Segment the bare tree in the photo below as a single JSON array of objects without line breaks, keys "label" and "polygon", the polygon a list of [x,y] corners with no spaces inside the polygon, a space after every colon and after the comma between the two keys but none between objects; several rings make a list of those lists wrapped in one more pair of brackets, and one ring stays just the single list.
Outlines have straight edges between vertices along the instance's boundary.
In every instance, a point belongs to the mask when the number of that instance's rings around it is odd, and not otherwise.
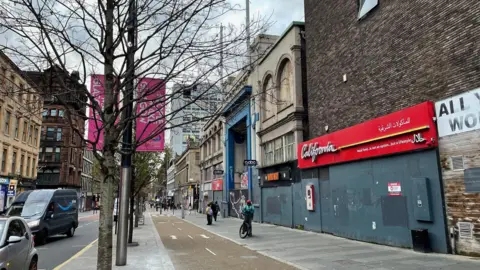
[{"label": "bare tree", "polygon": [[[176,125],[169,125],[173,119],[180,116],[181,109],[164,113],[166,107],[175,100],[184,99],[183,93],[186,88],[199,83],[207,83],[212,86],[192,98],[185,99],[186,106],[193,104],[202,107],[201,98],[213,94],[214,86],[224,78],[246,68],[243,57],[246,53],[246,31],[227,24],[223,32],[223,41],[218,40],[220,23],[225,21],[230,13],[240,9],[223,0],[105,0],[101,1],[83,0],[13,0],[0,2],[0,31],[2,31],[0,49],[17,63],[22,69],[41,72],[52,67],[59,72],[78,71],[78,83],[87,85],[90,74],[101,74],[105,75],[103,104],[90,92],[82,89],[80,94],[72,95],[71,82],[56,77],[54,88],[55,98],[64,104],[68,115],[82,117],[88,120],[103,122],[95,131],[103,133],[103,145],[98,140],[84,140],[93,149],[101,171],[102,201],[100,214],[97,269],[111,269],[112,259],[112,216],[114,191],[118,167],[115,158],[115,153],[127,154],[119,149],[120,139],[131,122],[146,114],[156,114],[156,120],[162,123],[128,148],[132,150]],[[170,84],[176,83],[183,86],[158,97],[150,98],[160,89],[154,88],[136,92],[133,99],[129,99],[137,85],[137,79],[143,77],[159,78]],[[257,18],[250,22],[250,33],[255,36],[267,28],[266,18]],[[73,99],[84,108],[93,109],[93,114],[87,116],[76,110],[71,110],[66,101]],[[134,43],[128,41],[127,33],[134,26],[137,38]],[[128,68],[127,52],[134,51],[133,70]],[[134,104],[133,115],[126,118],[124,113],[129,104]],[[80,138],[84,138],[83,130],[72,124],[73,128]],[[191,121],[197,121],[209,118],[212,114],[204,114]],[[137,104],[147,100],[147,105],[137,108]],[[134,16],[129,16],[130,7],[137,12]],[[127,76],[134,71],[135,77]]]}]

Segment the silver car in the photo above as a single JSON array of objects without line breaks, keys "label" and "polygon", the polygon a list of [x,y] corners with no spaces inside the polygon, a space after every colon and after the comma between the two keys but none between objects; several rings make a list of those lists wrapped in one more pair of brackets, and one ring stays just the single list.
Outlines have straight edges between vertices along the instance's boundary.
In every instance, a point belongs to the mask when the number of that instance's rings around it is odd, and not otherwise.
[{"label": "silver car", "polygon": [[19,270],[23,269],[36,270],[38,265],[38,256],[37,251],[34,246],[34,237],[26,222],[21,217],[0,217],[0,270],[6,270],[10,269],[15,270]]}]

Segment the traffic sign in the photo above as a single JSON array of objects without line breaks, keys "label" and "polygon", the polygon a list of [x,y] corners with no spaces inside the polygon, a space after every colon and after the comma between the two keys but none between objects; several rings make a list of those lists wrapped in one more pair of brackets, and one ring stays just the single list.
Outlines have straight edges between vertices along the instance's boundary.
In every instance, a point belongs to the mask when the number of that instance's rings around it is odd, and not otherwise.
[{"label": "traffic sign", "polygon": [[223,175],[224,173],[224,171],[222,170],[214,170],[213,173],[215,175]]},{"label": "traffic sign", "polygon": [[257,166],[257,160],[244,160],[244,166],[250,166],[248,167],[253,166]]}]

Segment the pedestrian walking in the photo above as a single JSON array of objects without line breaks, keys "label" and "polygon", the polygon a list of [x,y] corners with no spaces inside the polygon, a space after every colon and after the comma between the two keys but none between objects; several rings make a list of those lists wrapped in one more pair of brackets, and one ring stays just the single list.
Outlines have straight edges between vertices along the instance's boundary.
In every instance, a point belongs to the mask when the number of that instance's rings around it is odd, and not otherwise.
[{"label": "pedestrian walking", "polygon": [[207,225],[212,225],[212,218],[213,214],[212,205],[214,205],[210,202],[207,206],[206,210],[207,220]]},{"label": "pedestrian walking", "polygon": [[92,203],[93,213],[94,214],[96,214],[98,209],[98,203],[99,202],[95,201]]},{"label": "pedestrian walking", "polygon": [[215,201],[215,203],[213,205],[213,217],[216,223],[217,220],[217,216],[220,210],[220,208],[217,201]]}]

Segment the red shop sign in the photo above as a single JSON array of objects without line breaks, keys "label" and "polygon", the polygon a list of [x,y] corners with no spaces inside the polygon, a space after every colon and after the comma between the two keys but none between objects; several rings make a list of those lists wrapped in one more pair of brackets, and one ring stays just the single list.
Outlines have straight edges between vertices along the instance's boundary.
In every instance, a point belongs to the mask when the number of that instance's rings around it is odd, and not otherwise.
[{"label": "red shop sign", "polygon": [[223,190],[223,179],[218,179],[213,181],[212,182],[212,190],[215,191],[219,191]]},{"label": "red shop sign", "polygon": [[369,158],[373,157],[428,148],[437,147],[437,135],[436,126],[433,120],[434,116],[434,104],[431,102],[425,102],[415,106],[381,117],[329,134],[299,144],[297,149],[298,165],[299,168],[308,168],[337,163]]}]

